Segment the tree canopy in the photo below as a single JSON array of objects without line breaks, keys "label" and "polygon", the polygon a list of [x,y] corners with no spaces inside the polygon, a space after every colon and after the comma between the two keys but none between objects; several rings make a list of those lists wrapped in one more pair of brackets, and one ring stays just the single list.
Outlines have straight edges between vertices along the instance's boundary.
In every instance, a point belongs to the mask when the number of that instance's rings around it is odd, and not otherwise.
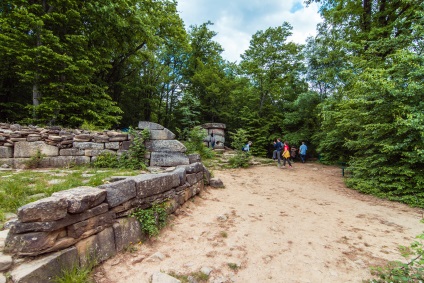
[{"label": "tree canopy", "polygon": [[[323,22],[317,26],[317,36],[309,38],[304,46],[288,41],[293,27],[287,22],[255,32],[240,62],[228,62],[222,58],[223,47],[215,40],[216,33],[211,22],[185,27],[178,13],[175,0],[121,0],[65,1],[51,0],[33,1],[11,0],[0,3],[0,121],[78,127],[86,123],[101,128],[120,128],[135,127],[140,120],[158,122],[178,134],[180,139],[186,138],[191,128],[207,122],[225,123],[229,133],[242,129],[245,136],[254,142],[252,154],[269,157],[272,151],[272,142],[279,137],[298,147],[302,141],[307,142],[309,155],[328,163],[347,163],[351,174],[346,183],[359,190],[424,208],[424,40],[424,2],[408,0],[307,0],[319,4]],[[231,146],[231,136],[227,145]]]}]

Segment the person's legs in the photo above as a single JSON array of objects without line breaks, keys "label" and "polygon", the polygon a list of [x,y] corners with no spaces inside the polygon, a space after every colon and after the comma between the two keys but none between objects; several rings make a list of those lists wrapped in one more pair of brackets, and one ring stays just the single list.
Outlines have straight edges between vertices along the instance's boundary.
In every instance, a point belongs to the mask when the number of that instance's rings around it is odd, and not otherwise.
[{"label": "person's legs", "polygon": [[281,165],[281,151],[276,151],[277,158],[278,162],[278,167],[282,166]]},{"label": "person's legs", "polygon": [[289,167],[292,167],[291,163],[289,158],[287,158],[287,161],[289,165]]},{"label": "person's legs", "polygon": [[304,162],[305,164],[305,161],[306,155],[302,154],[300,156],[303,164]]},{"label": "person's legs", "polygon": [[273,158],[272,156],[273,160],[275,160],[277,159],[277,150],[274,150],[273,153]]}]

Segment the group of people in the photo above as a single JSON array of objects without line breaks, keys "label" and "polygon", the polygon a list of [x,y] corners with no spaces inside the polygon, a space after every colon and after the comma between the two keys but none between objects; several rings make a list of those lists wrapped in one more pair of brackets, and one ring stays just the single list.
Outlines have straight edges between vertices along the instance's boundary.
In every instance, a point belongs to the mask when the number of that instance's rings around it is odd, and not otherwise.
[{"label": "group of people", "polygon": [[304,163],[306,159],[306,155],[307,147],[303,141],[302,144],[298,149],[292,145],[291,149],[287,141],[284,141],[284,143],[282,143],[280,138],[278,138],[274,143],[273,159],[278,161],[278,167],[281,167],[281,156],[283,159],[283,166],[287,166],[286,165],[287,162],[289,166],[289,168],[292,168],[291,160],[293,162],[296,157],[297,150],[301,159],[302,163]]}]

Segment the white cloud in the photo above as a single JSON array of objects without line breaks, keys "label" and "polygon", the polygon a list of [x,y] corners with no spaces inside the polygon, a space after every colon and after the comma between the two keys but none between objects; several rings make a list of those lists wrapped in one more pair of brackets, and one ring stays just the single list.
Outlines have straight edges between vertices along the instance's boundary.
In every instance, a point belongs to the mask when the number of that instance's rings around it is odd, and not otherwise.
[{"label": "white cloud", "polygon": [[270,27],[280,26],[285,21],[289,23],[293,26],[293,36],[289,39],[297,43],[304,43],[307,37],[315,35],[316,25],[321,21],[316,4],[312,4],[308,7],[304,7],[301,1],[297,0],[217,0],[213,1],[207,0],[178,0],[178,10],[187,28],[191,25],[198,25],[210,21],[215,25],[208,27],[219,34],[214,38],[225,50],[222,55],[226,59],[230,61],[240,61],[240,55],[248,48],[251,37],[259,30],[265,30]]}]

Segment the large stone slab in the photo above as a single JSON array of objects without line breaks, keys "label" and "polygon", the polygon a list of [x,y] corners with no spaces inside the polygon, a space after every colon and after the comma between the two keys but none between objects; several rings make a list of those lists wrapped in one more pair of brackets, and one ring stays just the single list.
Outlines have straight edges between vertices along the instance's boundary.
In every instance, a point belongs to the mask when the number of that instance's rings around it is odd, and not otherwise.
[{"label": "large stone slab", "polygon": [[68,212],[72,214],[79,213],[87,210],[100,204],[105,200],[106,196],[106,190],[87,186],[82,186],[71,189],[54,193],[53,192],[52,197],[63,198],[67,200],[68,206]]},{"label": "large stone slab", "polygon": [[98,188],[103,189],[107,191],[106,200],[110,207],[114,207],[127,201],[132,198],[136,198],[136,185],[135,181],[131,178],[127,178],[127,179],[108,184],[102,185]]},{"label": "large stone slab", "polygon": [[90,157],[86,156],[58,156],[54,157],[46,157],[42,159],[40,163],[40,167],[46,168],[51,167],[59,168],[62,167],[67,167],[71,165],[79,165],[86,164],[90,163]]},{"label": "large stone slab", "polygon": [[180,165],[187,165],[189,164],[189,160],[188,156],[183,153],[177,152],[151,152],[150,161],[150,166],[159,166],[170,167]]},{"label": "large stone slab", "polygon": [[49,282],[53,282],[53,278],[60,275],[63,269],[67,267],[70,268],[76,264],[78,259],[77,249],[75,247],[71,247],[71,248],[57,252],[29,262],[21,265],[12,270],[10,273],[13,283],[32,283]]},{"label": "large stone slab", "polygon": [[41,199],[18,208],[18,219],[22,222],[30,222],[51,221],[58,220],[63,218],[67,215],[68,205],[67,200],[63,198],[51,197]]},{"label": "large stone slab", "polygon": [[0,272],[2,272],[8,270],[12,265],[13,264],[13,260],[11,256],[9,255],[4,255],[0,253]]},{"label": "large stone slab", "polygon": [[226,127],[226,125],[221,123],[206,123],[202,125],[203,128],[208,129],[225,129]]},{"label": "large stone slab", "polygon": [[163,130],[165,128],[161,125],[156,123],[145,121],[139,121],[138,128],[141,129],[159,130]]},{"label": "large stone slab", "polygon": [[17,234],[29,232],[45,232],[57,230],[59,229],[78,222],[83,221],[90,218],[108,211],[108,205],[109,204],[105,203],[100,204],[100,205],[87,210],[79,214],[69,214],[64,218],[56,221],[40,222],[29,222],[23,223],[18,221],[13,224],[10,230],[12,234],[13,233]]},{"label": "large stone slab", "polygon": [[161,173],[157,174],[144,174],[136,176],[132,178],[135,181],[137,194],[137,198],[145,198],[150,196],[159,194],[167,191],[179,186],[181,181],[180,180],[180,175],[176,173],[172,174],[173,173]]},{"label": "large stone slab", "polygon": [[62,156],[84,156],[85,152],[83,149],[75,148],[68,148],[64,149],[60,149],[59,154]]},{"label": "large stone slab", "polygon": [[112,225],[114,230],[115,236],[115,240],[116,248],[117,252],[121,252],[123,250],[131,244],[136,244],[145,239],[145,237],[141,230],[140,224],[138,220],[132,217],[122,218],[118,219],[116,223]]},{"label": "large stone slab", "polygon": [[74,142],[73,145],[74,148],[85,149],[104,149],[104,143],[86,142]]},{"label": "large stone slab", "polygon": [[53,247],[55,243],[59,236],[63,234],[64,231],[60,230],[49,232],[34,232],[22,234],[15,234],[9,233],[5,243],[4,253],[11,253],[21,255],[36,255],[42,253],[42,251],[47,249]]},{"label": "large stone slab", "polygon": [[211,128],[213,129],[208,129],[208,134],[210,135],[212,133],[215,135],[213,136],[218,136],[218,135],[223,137],[225,136],[225,132],[224,129],[223,129]]},{"label": "large stone slab", "polygon": [[0,146],[0,158],[12,158],[13,156],[13,149],[10,147]]},{"label": "large stone slab", "polygon": [[106,229],[95,235],[89,237],[75,244],[75,246],[77,249],[79,258],[82,265],[86,264],[88,260],[95,260],[100,263],[115,255],[116,255],[116,250],[114,232],[112,227]]},{"label": "large stone slab", "polygon": [[28,158],[32,157],[36,155],[38,151],[47,156],[57,156],[59,152],[59,151],[58,147],[54,146],[48,145],[42,141],[29,142],[25,141],[19,141],[21,142],[16,142],[14,146],[14,157],[17,158]]},{"label": "large stone slab", "polygon": [[187,174],[190,174],[199,172],[203,171],[203,164],[200,162],[196,162],[188,165],[181,165],[176,168],[183,168],[185,169]]},{"label": "large stone slab", "polygon": [[152,152],[185,152],[187,149],[182,143],[176,140],[151,140],[153,141],[146,142],[146,149]]},{"label": "large stone slab", "polygon": [[150,132],[150,140],[171,140],[175,139],[175,134],[169,130],[165,128],[161,130],[157,130],[151,129]]},{"label": "large stone slab", "polygon": [[67,235],[70,237],[74,238],[78,238],[88,231],[100,226],[106,227],[111,226],[115,218],[115,213],[111,212],[106,212],[106,213],[96,216],[80,222],[78,222],[67,227]]}]

